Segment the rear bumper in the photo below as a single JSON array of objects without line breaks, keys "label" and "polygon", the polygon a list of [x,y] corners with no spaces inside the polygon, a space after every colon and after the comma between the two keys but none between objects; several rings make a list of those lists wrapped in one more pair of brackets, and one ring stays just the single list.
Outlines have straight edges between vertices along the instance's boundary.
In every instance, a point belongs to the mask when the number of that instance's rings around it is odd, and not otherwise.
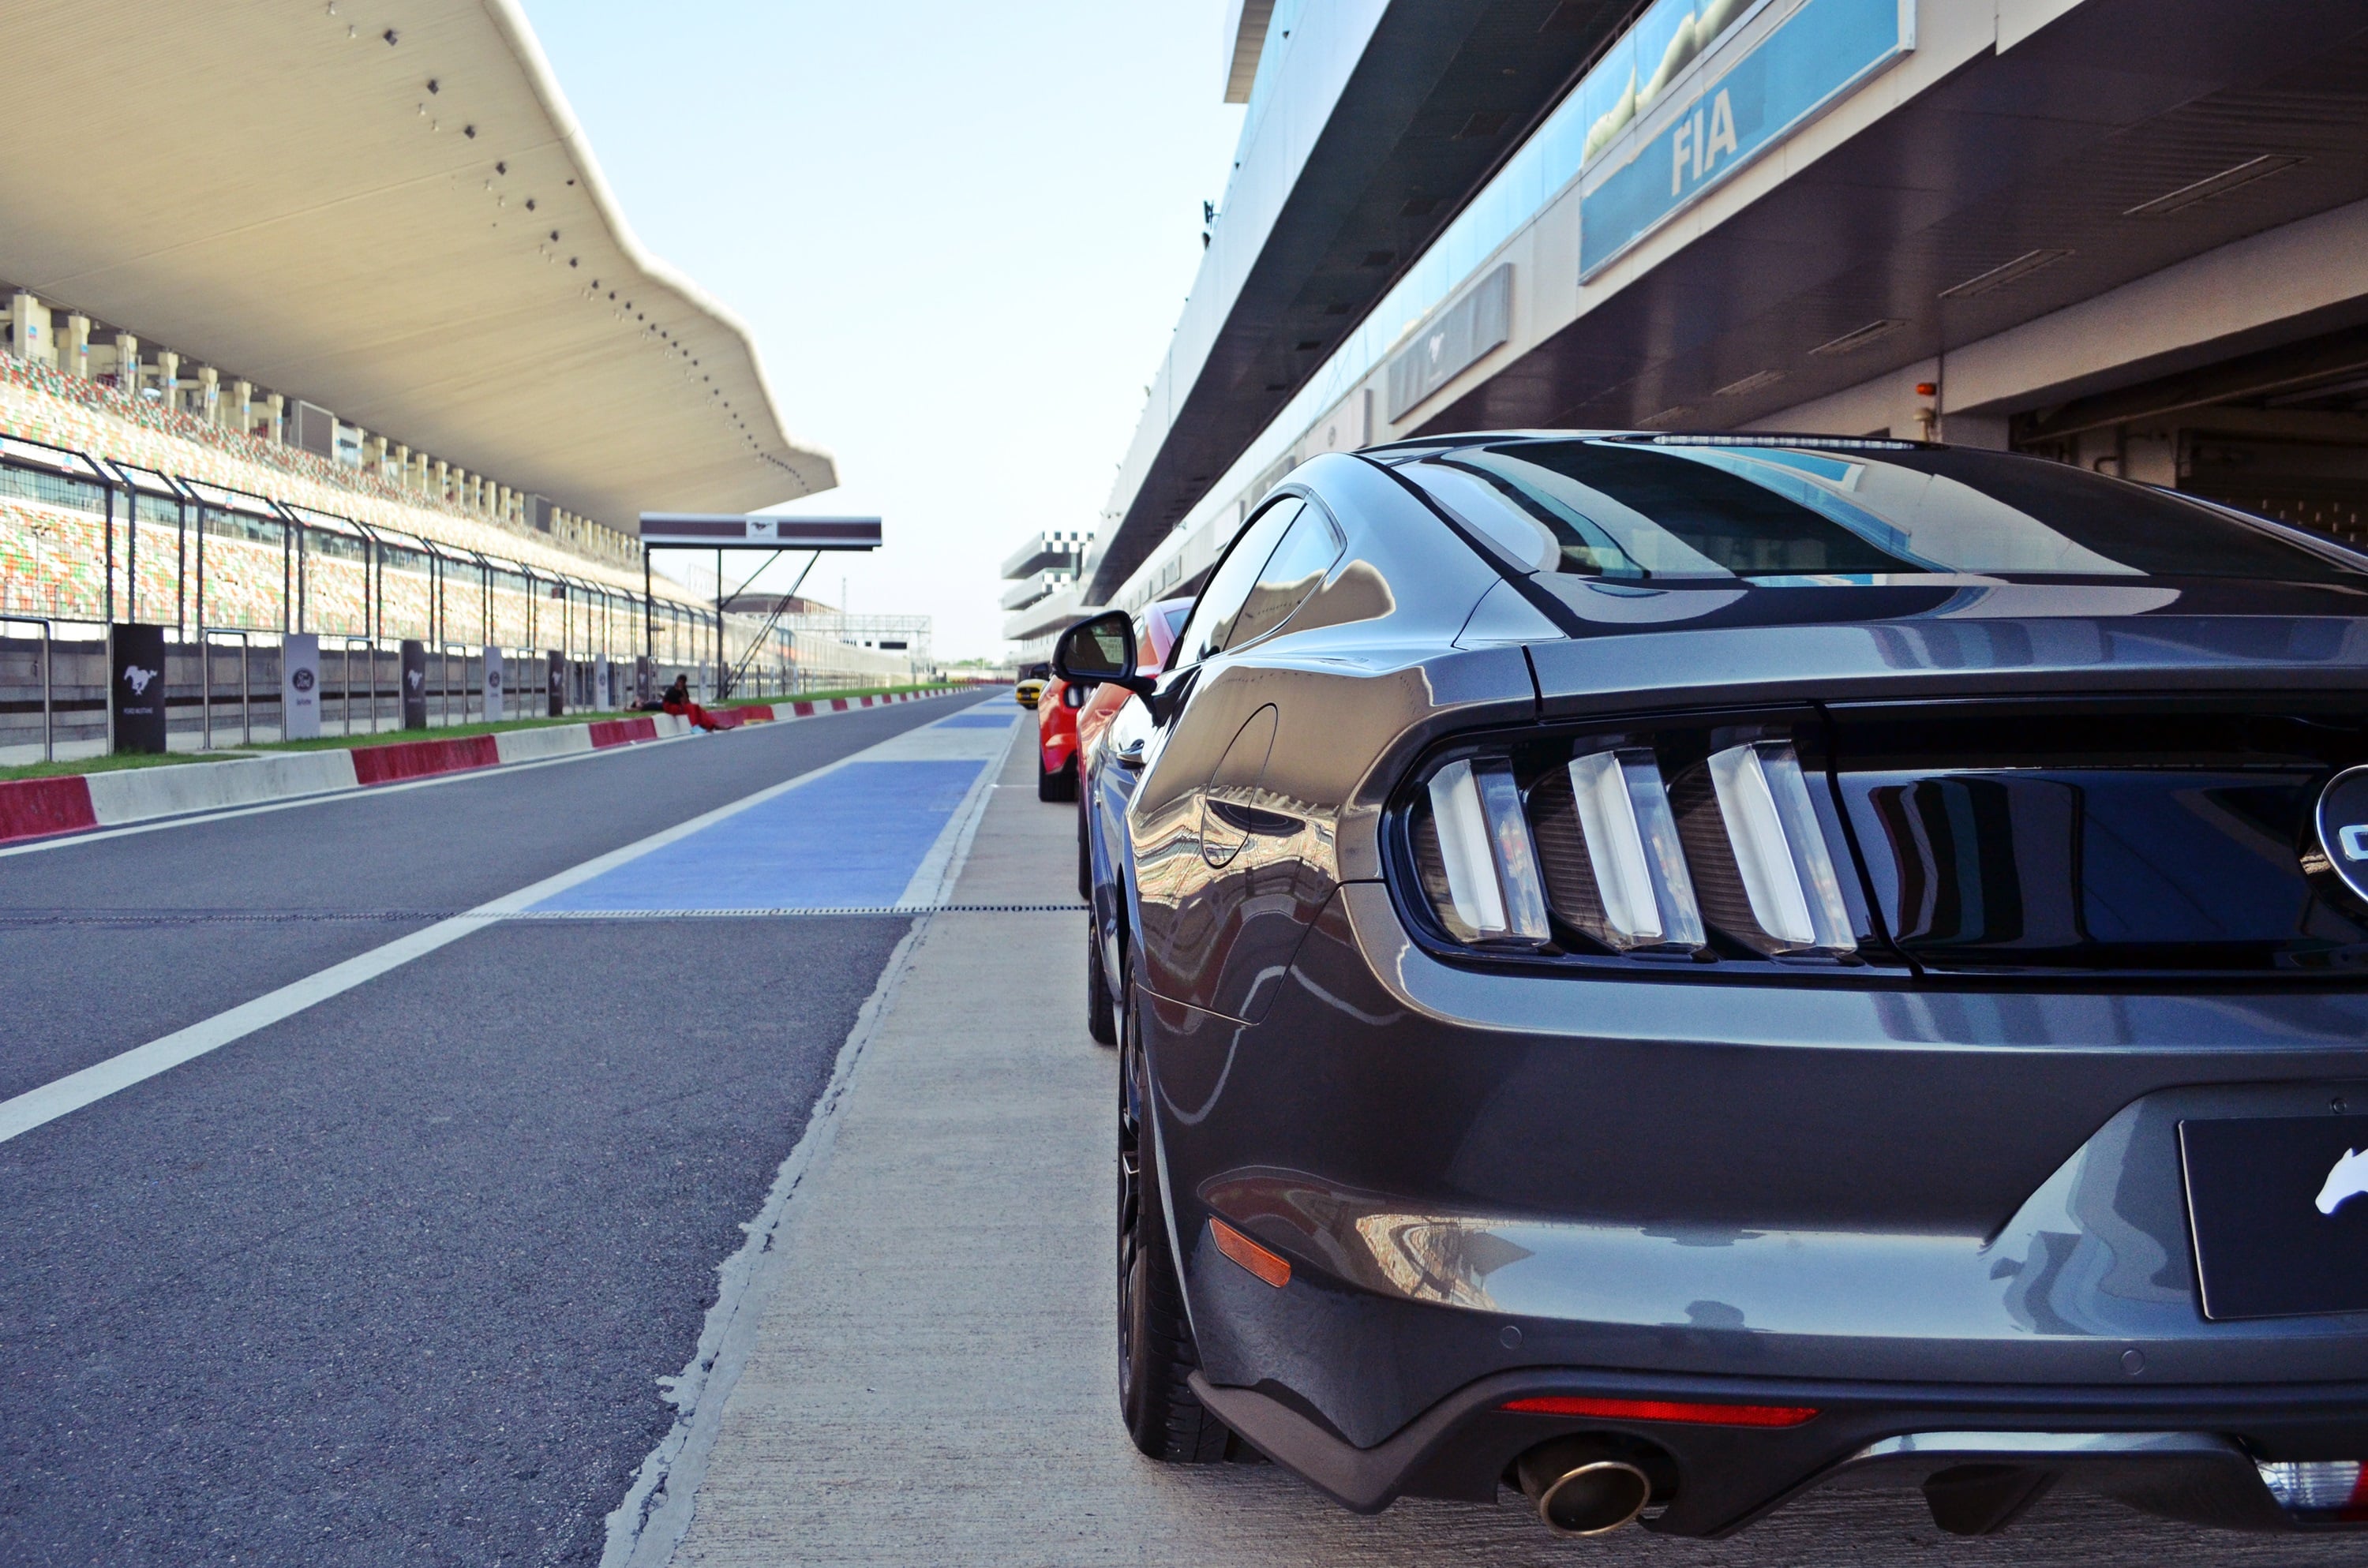
[{"label": "rear bumper", "polygon": [[[2156,1447],[2050,1458],[2048,1467],[2093,1469],[2138,1506],[2229,1525],[2286,1528],[2252,1462],[2368,1460],[2368,1312],[2214,1321],[2200,1310],[2178,1131],[2187,1119],[2315,1116],[2368,1100],[2368,995],[2355,989],[2290,994],[2087,995],[1575,983],[1450,969],[1407,941],[1382,887],[1349,883],[1315,922],[1265,1017],[1249,1025],[1148,996],[1144,1017],[1167,1206],[1212,1408],[1252,1443],[1354,1508],[1378,1509],[1401,1494],[1490,1499],[1510,1458],[1539,1441],[1605,1425],[1502,1411],[1503,1400],[1537,1392],[1803,1404],[1821,1414],[1793,1431],[1655,1425],[1616,1429],[1657,1445],[1694,1477],[1652,1528],[1699,1536],[1736,1529],[1803,1488],[1851,1470],[1925,1461],[1870,1448],[1914,1433],[2140,1434]],[[1292,1263],[1288,1285],[1275,1290],[1207,1244],[1217,1216]]]},{"label": "rear bumper", "polygon": [[[1965,1465],[1999,1466],[2066,1476],[2152,1515],[2256,1531],[2359,1528],[2368,1517],[2289,1515],[2262,1483],[2255,1459],[2368,1458],[2368,1382],[2248,1389],[1998,1387],[1678,1378],[1585,1370],[1528,1369],[1482,1379],[1455,1391],[1383,1442],[1360,1449],[1287,1396],[1192,1380],[1201,1400],[1246,1440],[1355,1512],[1376,1513],[1405,1494],[1491,1503],[1514,1457],[1539,1443],[1574,1433],[1611,1434],[1665,1454],[1675,1483],[1645,1528],[1690,1538],[1731,1534],[1806,1491],[1871,1471],[1910,1482]],[[1534,1415],[1505,1410],[1510,1401],[1553,1396],[1812,1407],[1818,1414],[1796,1427],[1770,1429]]]}]

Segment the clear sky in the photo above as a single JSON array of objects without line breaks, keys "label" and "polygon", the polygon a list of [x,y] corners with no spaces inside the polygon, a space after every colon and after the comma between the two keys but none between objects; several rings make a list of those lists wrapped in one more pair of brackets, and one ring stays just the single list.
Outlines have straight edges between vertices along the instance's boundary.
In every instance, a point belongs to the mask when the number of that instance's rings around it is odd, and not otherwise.
[{"label": "clear sky", "polygon": [[1022,5],[822,3],[818,0],[525,0],[530,18],[628,219],[644,243],[751,323],[791,435],[835,453],[842,484],[790,510],[882,515],[888,542],[876,556],[825,557],[808,589],[836,602],[843,574],[853,611],[931,613],[939,658],[1000,653],[997,563],[1034,528],[1093,528],[1201,256],[1201,201],[1221,199],[1243,110],[1222,103],[1223,0],[1028,0]]}]

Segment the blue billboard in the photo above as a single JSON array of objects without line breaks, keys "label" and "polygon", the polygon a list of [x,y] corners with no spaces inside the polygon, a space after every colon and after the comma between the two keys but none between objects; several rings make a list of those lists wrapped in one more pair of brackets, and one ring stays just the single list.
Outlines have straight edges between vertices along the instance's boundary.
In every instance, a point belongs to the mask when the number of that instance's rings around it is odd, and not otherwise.
[{"label": "blue billboard", "polygon": [[1594,175],[1581,197],[1581,281],[1790,133],[1849,89],[1914,48],[1914,0],[1805,0],[1733,60],[1707,59],[1681,102],[1690,103],[1654,133],[1603,149],[1604,172]]}]

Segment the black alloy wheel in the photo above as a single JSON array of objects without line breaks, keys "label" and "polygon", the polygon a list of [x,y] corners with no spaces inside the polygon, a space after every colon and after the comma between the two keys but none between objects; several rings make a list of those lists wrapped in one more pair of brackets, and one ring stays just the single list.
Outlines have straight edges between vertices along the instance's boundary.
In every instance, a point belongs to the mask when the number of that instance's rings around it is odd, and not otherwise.
[{"label": "black alloy wheel", "polygon": [[1226,1460],[1232,1433],[1194,1397],[1187,1380],[1198,1366],[1196,1348],[1184,1308],[1160,1205],[1148,1131],[1142,1113],[1148,1086],[1144,1071],[1139,1018],[1130,985],[1120,1058],[1117,1244],[1118,1355],[1121,1417],[1133,1442],[1144,1455],[1172,1463],[1214,1463]]}]

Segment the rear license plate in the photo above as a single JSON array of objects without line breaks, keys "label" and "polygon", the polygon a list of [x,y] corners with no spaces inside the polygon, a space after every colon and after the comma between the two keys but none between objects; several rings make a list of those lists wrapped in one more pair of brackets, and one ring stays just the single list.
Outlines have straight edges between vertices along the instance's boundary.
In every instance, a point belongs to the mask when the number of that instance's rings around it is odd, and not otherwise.
[{"label": "rear license plate", "polygon": [[2216,1320],[2368,1311],[2368,1116],[2332,1116],[2183,1120],[2179,1127],[2188,1204],[2205,1316]]}]

